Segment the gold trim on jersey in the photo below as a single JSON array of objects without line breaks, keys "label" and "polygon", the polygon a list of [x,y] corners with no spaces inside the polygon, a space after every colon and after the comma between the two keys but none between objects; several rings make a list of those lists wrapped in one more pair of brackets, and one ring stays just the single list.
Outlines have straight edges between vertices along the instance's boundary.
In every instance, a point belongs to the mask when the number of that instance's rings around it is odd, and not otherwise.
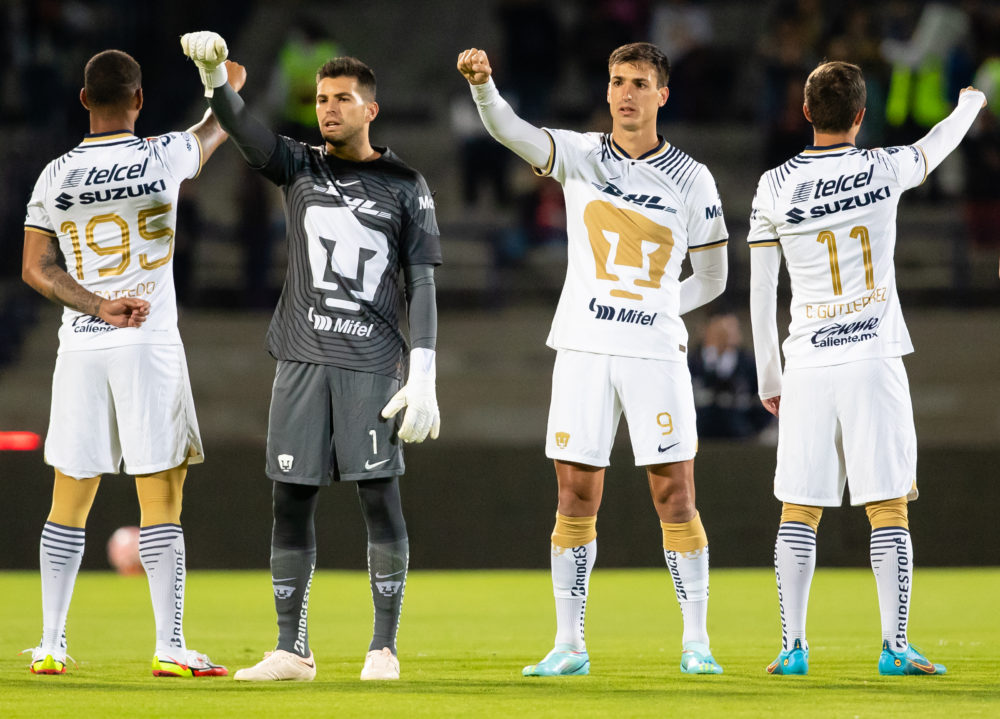
[{"label": "gold trim on jersey", "polygon": [[689,247],[688,252],[690,253],[697,252],[724,247],[728,246],[728,239],[724,239],[719,241],[695,247]]},{"label": "gold trim on jersey", "polygon": [[835,152],[839,153],[857,149],[856,146],[850,143],[840,143],[833,145],[815,149],[805,149],[799,154],[813,156],[826,154]]},{"label": "gold trim on jersey", "polygon": [[193,132],[189,132],[195,140],[198,147],[199,153],[199,165],[198,170],[194,176],[189,179],[195,179],[199,176],[202,169],[206,161],[204,155],[203,147],[199,137]]},{"label": "gold trim on jersey", "polygon": [[30,231],[45,235],[50,237],[57,238],[58,236],[56,232],[38,226],[25,224],[24,227],[25,231]]},{"label": "gold trim on jersey", "polygon": [[748,243],[751,249],[755,248],[764,247],[771,247],[780,246],[780,241],[776,239],[772,240],[768,240],[751,242]]},{"label": "gold trim on jersey", "polygon": [[548,131],[543,128],[543,130],[548,137],[550,144],[550,153],[549,158],[544,168],[539,168],[535,166],[530,167],[537,176],[546,177],[550,176],[554,166],[556,151],[556,146],[553,137]]},{"label": "gold trim on jersey", "polygon": [[929,173],[928,168],[928,163],[926,155],[923,149],[918,145],[914,145],[920,152],[923,157],[924,161],[924,172],[923,177],[920,183],[921,185],[925,182],[927,177]]},{"label": "gold trim on jersey", "polygon": [[123,132],[112,134],[101,134],[91,137],[85,137],[80,144],[105,142],[111,140],[118,140],[126,138],[135,137],[134,133],[127,132],[123,131]]}]

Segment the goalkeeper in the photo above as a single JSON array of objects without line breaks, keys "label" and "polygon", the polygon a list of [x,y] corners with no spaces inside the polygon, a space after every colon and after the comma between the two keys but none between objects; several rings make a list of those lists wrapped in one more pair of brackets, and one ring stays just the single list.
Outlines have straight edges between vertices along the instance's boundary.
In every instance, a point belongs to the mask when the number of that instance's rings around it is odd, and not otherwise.
[{"label": "goalkeeper", "polygon": [[[312,680],[316,671],[306,626],[310,584],[316,563],[315,512],[319,487],[333,480],[355,482],[368,532],[368,563],[374,610],[374,634],[361,674],[361,679],[398,679],[396,637],[409,557],[407,533],[401,508],[398,479],[405,471],[401,443],[438,437],[439,415],[435,393],[436,304],[433,268],[442,262],[433,200],[424,178],[387,148],[369,143],[369,125],[378,115],[375,74],[367,65],[352,57],[332,58],[317,71],[316,113],[323,144],[316,147],[276,134],[247,113],[241,97],[226,84],[226,42],[214,32],[194,32],[181,37],[182,50],[198,66],[210,106],[250,166],[283,190],[286,210],[287,275],[267,336],[267,349],[277,362],[270,409],[266,453],[266,474],[273,482],[273,528],[270,560],[278,626],[277,647],[258,664],[235,673],[236,680]],[[411,348],[408,353],[399,314],[404,299],[398,278],[403,271]],[[402,365],[409,355],[408,381],[402,385]]]}]

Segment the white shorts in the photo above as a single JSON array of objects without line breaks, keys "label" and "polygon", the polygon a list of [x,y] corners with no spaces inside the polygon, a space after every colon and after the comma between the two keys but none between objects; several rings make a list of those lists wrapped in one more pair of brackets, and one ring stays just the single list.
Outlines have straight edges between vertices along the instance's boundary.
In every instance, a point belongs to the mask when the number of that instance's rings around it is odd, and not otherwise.
[{"label": "white shorts", "polygon": [[617,356],[558,349],[553,373],[552,392],[546,440],[546,454],[549,458],[599,467],[608,466],[612,444],[623,411],[628,425],[636,466],[647,466],[693,459],[697,450],[696,416],[690,374],[685,362]]},{"label": "white shorts", "polygon": [[907,378],[901,357],[859,361],[833,366],[791,369],[784,372],[779,417],[779,436],[774,494],[780,501],[813,506],[841,506],[845,483],[849,485],[851,505],[858,505],[906,496],[916,500],[916,437]]},{"label": "white shorts", "polygon": [[140,344],[106,349],[64,352],[57,357],[54,374],[49,429],[45,444],[45,461],[70,477],[84,478],[102,474],[117,474],[124,458],[125,472],[134,475],[149,474],[179,466],[186,458],[191,465],[203,461],[203,449],[195,413],[183,345]]}]

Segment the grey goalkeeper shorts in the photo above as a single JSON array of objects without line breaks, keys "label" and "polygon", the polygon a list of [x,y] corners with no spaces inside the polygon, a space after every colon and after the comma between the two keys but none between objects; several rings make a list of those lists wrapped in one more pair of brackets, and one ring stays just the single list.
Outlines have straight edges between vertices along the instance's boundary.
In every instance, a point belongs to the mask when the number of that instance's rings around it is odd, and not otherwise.
[{"label": "grey goalkeeper shorts", "polygon": [[381,410],[401,385],[398,378],[323,365],[290,361],[278,361],[272,392],[267,437],[266,474],[272,480],[305,485],[328,485],[333,480],[353,481],[403,475],[405,468],[401,445],[396,433],[403,412],[388,420],[381,417]]}]

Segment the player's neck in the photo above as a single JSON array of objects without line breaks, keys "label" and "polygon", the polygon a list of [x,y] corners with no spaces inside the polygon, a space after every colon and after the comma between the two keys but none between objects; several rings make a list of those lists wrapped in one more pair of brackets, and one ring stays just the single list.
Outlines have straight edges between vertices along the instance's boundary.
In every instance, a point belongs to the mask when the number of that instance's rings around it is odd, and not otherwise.
[{"label": "player's neck", "polygon": [[857,130],[853,129],[851,131],[845,132],[832,133],[818,132],[814,130],[813,146],[820,147],[824,147],[842,144],[846,144],[855,145]]},{"label": "player's neck", "polygon": [[655,124],[635,130],[629,130],[619,127],[614,127],[612,131],[612,140],[632,158],[640,157],[654,149],[660,144],[661,140],[656,131]]},{"label": "player's neck", "polygon": [[119,131],[126,131],[134,134],[135,118],[129,114],[115,113],[97,113],[92,111],[90,114],[89,130],[90,134],[98,134]]},{"label": "player's neck", "polygon": [[372,161],[379,158],[381,154],[373,148],[366,138],[363,142],[344,144],[335,144],[328,142],[325,143],[327,153],[340,159],[355,162],[365,162]]}]

